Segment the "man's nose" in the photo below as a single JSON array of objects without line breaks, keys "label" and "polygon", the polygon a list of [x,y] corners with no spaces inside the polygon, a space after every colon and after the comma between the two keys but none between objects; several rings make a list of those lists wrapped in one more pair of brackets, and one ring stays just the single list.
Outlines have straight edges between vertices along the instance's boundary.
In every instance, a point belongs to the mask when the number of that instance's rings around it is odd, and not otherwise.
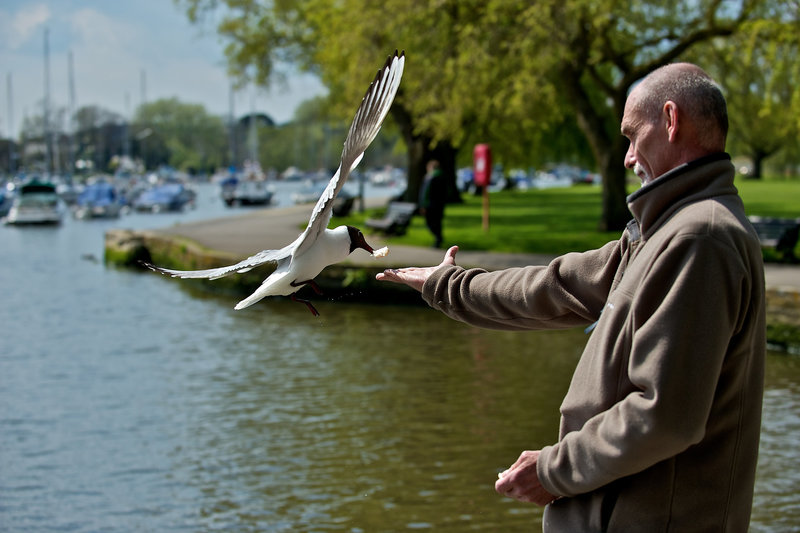
[{"label": "man's nose", "polygon": [[636,161],[633,152],[633,145],[634,144],[630,143],[624,159],[624,166],[629,169],[633,169],[634,165]]}]

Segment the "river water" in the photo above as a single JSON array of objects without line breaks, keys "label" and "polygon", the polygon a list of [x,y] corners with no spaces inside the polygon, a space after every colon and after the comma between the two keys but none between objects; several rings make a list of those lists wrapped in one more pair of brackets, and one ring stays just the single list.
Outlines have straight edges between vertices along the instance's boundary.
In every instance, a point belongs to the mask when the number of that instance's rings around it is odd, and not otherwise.
[{"label": "river water", "polygon": [[[245,311],[233,311],[237,296],[202,293],[178,281],[148,273],[107,267],[102,263],[103,235],[111,227],[163,227],[182,221],[229,214],[209,186],[202,188],[197,209],[181,215],[130,215],[115,221],[66,221],[60,228],[0,228],[0,531],[118,532],[145,531],[384,532],[418,530],[453,532],[538,531],[541,527],[541,510],[494,494],[495,475],[514,461],[522,449],[537,449],[557,437],[558,406],[586,338],[581,331],[525,333],[490,332],[465,327],[424,307],[376,306],[326,301],[323,316],[314,319],[303,305],[270,298]],[[800,358],[774,353],[769,355],[761,456],[752,531],[792,531],[800,527],[800,479],[797,444],[800,439]]]}]

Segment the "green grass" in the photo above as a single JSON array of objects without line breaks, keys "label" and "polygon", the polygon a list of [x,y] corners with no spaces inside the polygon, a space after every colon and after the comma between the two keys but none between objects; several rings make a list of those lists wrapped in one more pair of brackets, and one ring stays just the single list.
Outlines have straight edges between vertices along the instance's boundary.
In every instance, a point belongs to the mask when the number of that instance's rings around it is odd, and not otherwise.
[{"label": "green grass", "polygon": [[[569,188],[532,191],[504,191],[490,194],[489,207],[489,230],[485,232],[482,226],[483,215],[482,198],[467,194],[462,194],[463,204],[451,204],[446,207],[444,226],[445,245],[458,244],[462,250],[488,250],[502,252],[559,253],[572,250],[595,248],[619,237],[619,232],[598,232],[597,228],[601,213],[600,189],[591,187],[573,187]],[[404,244],[428,247],[432,244],[432,237],[425,224],[423,216],[414,216],[405,236],[392,236],[388,241],[393,244]],[[365,229],[363,222],[367,218],[381,216],[381,210],[368,210],[363,214],[355,214],[339,221]]]},{"label": "green grass", "polygon": [[[482,227],[482,198],[466,194],[462,195],[464,202],[447,206],[444,223],[445,246],[457,244],[463,249],[515,252],[559,254],[596,248],[619,237],[620,232],[601,232],[597,229],[601,214],[601,188],[589,186],[576,186],[567,188],[521,191],[504,191],[490,194],[489,209],[489,229],[486,233]],[[764,181],[738,180],[736,184],[744,201],[747,214],[782,217],[800,217],[800,180],[786,181],[768,180]],[[430,247],[432,239],[421,216],[415,216],[406,235],[389,239],[390,244],[404,244]],[[369,210],[362,214],[354,214],[336,222],[352,224],[363,229],[365,218],[380,216],[380,210]]]},{"label": "green grass", "polygon": [[747,216],[755,215],[788,218],[800,218],[800,180],[754,180],[738,179],[736,183],[744,202]]}]

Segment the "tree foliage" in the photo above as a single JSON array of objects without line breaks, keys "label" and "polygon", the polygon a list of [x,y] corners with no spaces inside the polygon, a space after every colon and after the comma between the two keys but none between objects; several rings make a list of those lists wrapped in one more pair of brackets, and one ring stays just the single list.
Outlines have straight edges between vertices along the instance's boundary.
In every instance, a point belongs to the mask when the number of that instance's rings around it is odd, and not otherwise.
[{"label": "tree foliage", "polygon": [[202,105],[182,103],[175,98],[169,98],[146,103],[137,108],[133,121],[132,130],[141,143],[140,149],[145,157],[157,155],[156,160],[167,158],[170,165],[183,170],[212,172],[217,168],[226,164],[228,150],[226,130],[221,117],[208,114]]},{"label": "tree foliage", "polygon": [[625,100],[632,85],[656,67],[685,57],[691,51],[720,41],[760,24],[796,23],[797,15],[780,0],[630,0],[539,0],[535,2],[500,0],[337,0],[315,0],[258,2],[254,0],[175,0],[195,19],[200,13],[219,10],[219,33],[225,38],[232,72],[266,82],[274,78],[278,65],[288,61],[317,72],[328,87],[332,100],[349,109],[362,93],[380,59],[396,48],[405,50],[409,58],[401,88],[392,111],[408,147],[411,197],[415,194],[428,156],[441,159],[444,172],[453,171],[457,151],[478,141],[491,143],[498,159],[514,162],[539,161],[551,148],[551,139],[580,130],[574,156],[581,156],[581,146],[589,146],[597,170],[604,176],[602,229],[619,229],[630,219],[625,200],[626,171],[621,164],[628,144],[618,133]]},{"label": "tree foliage", "polygon": [[798,5],[795,1],[793,14],[789,3],[779,12],[745,26],[742,31],[725,42],[714,41],[707,47],[694,51],[690,58],[706,66],[713,77],[720,82],[727,101],[730,123],[728,146],[730,152],[749,157],[753,164],[753,178],[761,178],[765,161],[783,153],[785,160],[798,161],[798,137],[800,133],[800,93],[797,89],[800,84],[800,65],[797,60],[800,49]]},{"label": "tree foliage", "polygon": [[57,107],[50,110],[46,125],[43,112],[26,116],[23,122],[21,133],[21,152],[18,156],[20,165],[26,169],[58,174],[64,173],[71,174],[76,170],[70,166],[77,160],[89,161],[97,170],[105,171],[112,156],[121,154],[123,150],[124,120],[121,115],[97,106],[90,105],[79,108],[70,118],[66,108]]}]

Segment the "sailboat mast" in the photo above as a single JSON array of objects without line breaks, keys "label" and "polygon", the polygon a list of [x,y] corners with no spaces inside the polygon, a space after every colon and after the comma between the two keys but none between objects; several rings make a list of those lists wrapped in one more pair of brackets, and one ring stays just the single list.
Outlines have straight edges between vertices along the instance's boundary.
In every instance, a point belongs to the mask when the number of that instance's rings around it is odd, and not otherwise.
[{"label": "sailboat mast", "polygon": [[8,148],[9,152],[8,157],[8,171],[10,176],[14,174],[15,144],[14,138],[15,138],[14,128],[13,111],[12,82],[12,73],[7,73],[7,94],[9,134],[9,139]]},{"label": "sailboat mast", "polygon": [[68,53],[68,71],[69,93],[69,115],[68,119],[69,137],[68,152],[69,150],[69,169],[67,173],[70,177],[74,171],[75,167],[75,111],[76,99],[74,75],[73,55],[71,49]]},{"label": "sailboat mast", "polygon": [[45,167],[45,173],[49,174],[52,173],[53,166],[52,141],[50,133],[50,80],[49,57],[49,28],[45,28],[44,33],[44,90],[43,113],[43,134],[45,145],[46,156]]}]

